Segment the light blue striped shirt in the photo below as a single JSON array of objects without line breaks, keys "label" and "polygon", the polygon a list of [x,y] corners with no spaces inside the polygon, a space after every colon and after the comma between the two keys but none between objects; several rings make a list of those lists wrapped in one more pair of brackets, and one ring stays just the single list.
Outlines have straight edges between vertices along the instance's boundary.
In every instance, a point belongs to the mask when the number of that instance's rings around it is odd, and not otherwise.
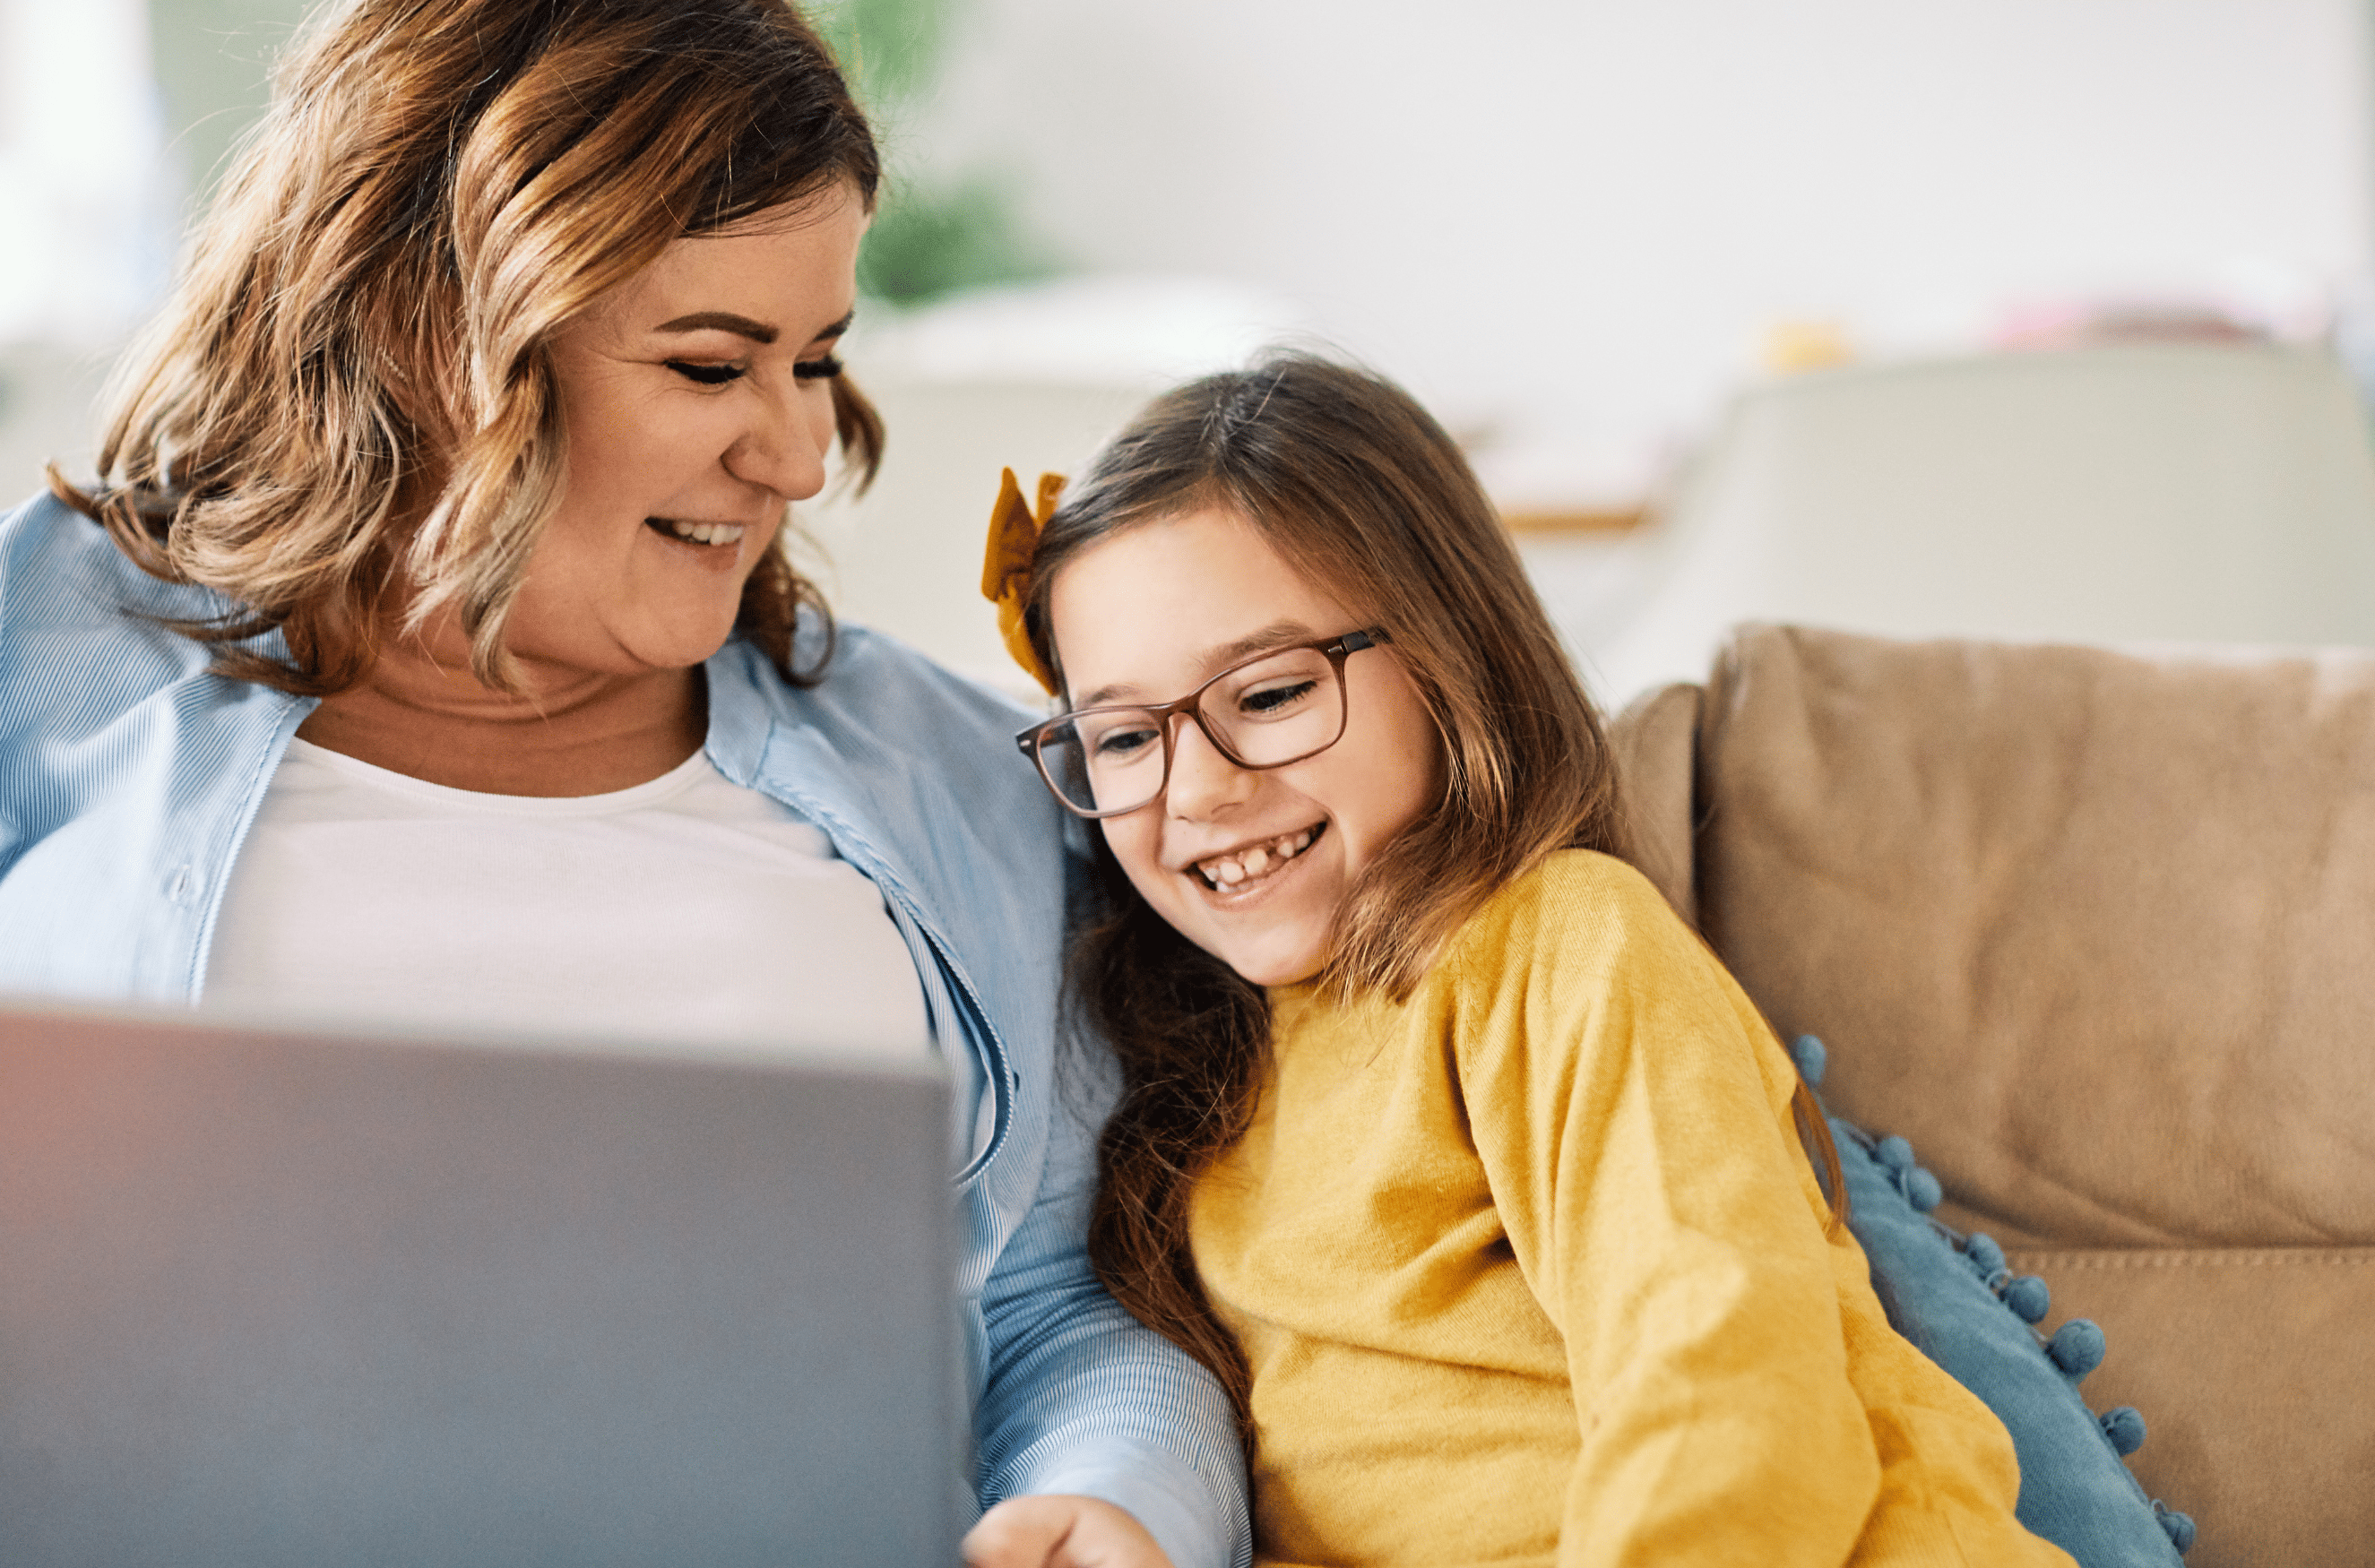
[{"label": "light blue striped shirt", "polygon": [[[1124,1314],[1093,1279],[1081,1242],[1093,1178],[1093,1130],[1055,1081],[1060,931],[1078,856],[1065,848],[1070,827],[1010,743],[1022,712],[880,636],[845,628],[827,680],[807,691],[786,687],[759,652],[738,639],[707,662],[710,759],[730,781],[776,798],[817,825],[879,889],[916,961],[936,1036],[951,1058],[972,1137],[957,1183],[982,1503],[1039,1491],[1099,1495],[1139,1517],[1181,1568],[1250,1561],[1243,1468],[1224,1396],[1206,1372]],[[224,606],[201,591],[160,583],[133,568],[96,525],[44,496],[0,519],[0,990],[101,1000],[194,1001],[203,988],[212,927],[238,848],[309,700],[209,674],[207,650],[151,619],[206,617]]]}]

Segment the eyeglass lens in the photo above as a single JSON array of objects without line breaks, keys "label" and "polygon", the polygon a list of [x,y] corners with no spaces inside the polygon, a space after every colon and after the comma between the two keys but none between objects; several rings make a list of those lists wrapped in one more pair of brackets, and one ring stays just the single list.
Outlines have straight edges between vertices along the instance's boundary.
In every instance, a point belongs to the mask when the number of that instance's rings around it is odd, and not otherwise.
[{"label": "eyeglass lens", "polygon": [[[1227,672],[1202,691],[1196,709],[1209,735],[1239,764],[1255,769],[1282,765],[1328,748],[1341,736],[1347,706],[1336,667],[1317,649],[1293,649],[1255,660]],[[1105,708],[1085,713],[1044,732],[1040,749],[1045,772],[1069,803],[1084,810],[1111,813],[1140,807],[1163,792],[1168,772],[1162,721],[1154,709]]]}]

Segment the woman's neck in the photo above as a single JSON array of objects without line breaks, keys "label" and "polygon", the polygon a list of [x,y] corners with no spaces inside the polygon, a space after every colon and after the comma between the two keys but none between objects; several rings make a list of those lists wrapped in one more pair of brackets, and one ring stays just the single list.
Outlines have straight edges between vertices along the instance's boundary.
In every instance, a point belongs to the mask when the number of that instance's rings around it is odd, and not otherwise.
[{"label": "woman's neck", "polygon": [[430,783],[480,793],[550,797],[580,796],[628,788],[667,773],[702,748],[706,727],[705,687],[699,667],[622,674],[525,666],[521,694],[489,689],[473,676],[466,660],[441,660],[417,641],[391,638],[360,684],[324,700],[297,730],[298,737],[327,749]]}]

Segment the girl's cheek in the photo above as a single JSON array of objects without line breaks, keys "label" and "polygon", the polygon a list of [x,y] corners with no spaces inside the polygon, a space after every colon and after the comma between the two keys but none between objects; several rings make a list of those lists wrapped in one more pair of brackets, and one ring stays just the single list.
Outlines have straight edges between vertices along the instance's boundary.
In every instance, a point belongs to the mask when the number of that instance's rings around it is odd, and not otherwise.
[{"label": "girl's cheek", "polygon": [[1145,849],[1139,841],[1143,834],[1136,831],[1129,817],[1103,819],[1096,824],[1109,849],[1134,883],[1141,881],[1141,863]]},{"label": "girl's cheek", "polygon": [[1146,820],[1155,815],[1152,808],[1123,817],[1106,819],[1099,824],[1110,850],[1135,888],[1161,911],[1167,884],[1159,865],[1160,847],[1159,834]]},{"label": "girl's cheek", "polygon": [[1114,860],[1118,860],[1124,872],[1128,872],[1131,881],[1138,881],[1138,861],[1130,843],[1130,829],[1125,826],[1129,818],[1108,818],[1097,825],[1097,831],[1105,835],[1105,847],[1114,852]]}]

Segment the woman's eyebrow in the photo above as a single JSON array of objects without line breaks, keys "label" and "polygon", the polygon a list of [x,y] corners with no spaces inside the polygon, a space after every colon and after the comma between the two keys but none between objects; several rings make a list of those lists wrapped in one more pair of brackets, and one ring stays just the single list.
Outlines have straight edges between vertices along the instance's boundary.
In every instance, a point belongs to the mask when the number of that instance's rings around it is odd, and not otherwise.
[{"label": "woman's eyebrow", "polygon": [[732,312],[698,312],[663,323],[654,329],[657,333],[678,334],[709,330],[727,331],[764,345],[773,344],[780,335],[778,328]]},{"label": "woman's eyebrow", "polygon": [[[672,319],[655,327],[655,332],[673,334],[710,330],[727,331],[764,345],[773,345],[780,336],[779,328],[733,312],[701,312]],[[812,342],[839,337],[847,332],[855,318],[855,309],[813,335]]]}]

